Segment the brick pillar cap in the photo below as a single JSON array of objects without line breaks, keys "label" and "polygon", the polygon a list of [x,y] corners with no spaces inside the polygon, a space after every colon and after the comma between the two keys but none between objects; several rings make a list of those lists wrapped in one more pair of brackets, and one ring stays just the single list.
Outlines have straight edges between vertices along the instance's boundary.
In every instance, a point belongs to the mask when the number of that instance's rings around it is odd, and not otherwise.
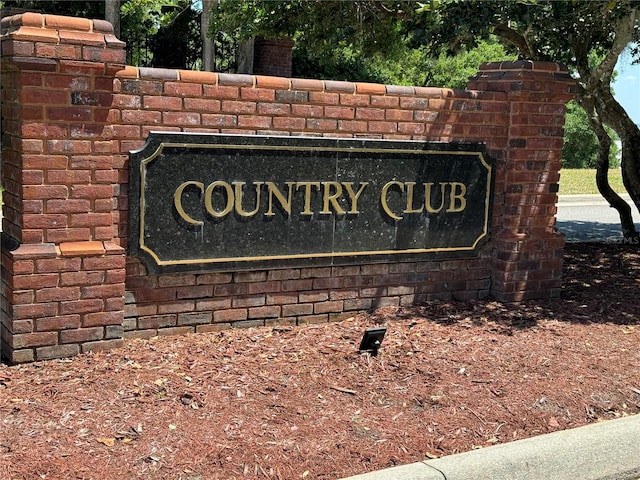
[{"label": "brick pillar cap", "polygon": [[568,72],[567,66],[562,63],[549,62],[526,60],[517,60],[519,61],[488,62],[482,63],[479,68],[480,71],[498,71],[521,70],[531,70],[551,72],[562,72],[560,73]]}]

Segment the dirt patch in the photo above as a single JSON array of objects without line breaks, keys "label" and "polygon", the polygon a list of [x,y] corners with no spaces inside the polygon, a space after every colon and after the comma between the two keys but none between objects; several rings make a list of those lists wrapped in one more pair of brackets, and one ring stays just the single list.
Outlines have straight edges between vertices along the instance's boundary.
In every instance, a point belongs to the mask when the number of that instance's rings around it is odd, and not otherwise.
[{"label": "dirt patch", "polygon": [[[464,303],[442,302],[408,308],[379,310],[341,323],[277,328],[260,328],[128,342],[123,349],[60,360],[11,367],[0,365],[0,478],[7,479],[296,479],[331,479],[488,446],[640,412],[640,322],[637,315],[640,257],[634,249],[616,245],[574,244],[566,247],[565,278],[562,299],[509,304],[492,301]],[[383,324],[388,330],[378,357],[356,352],[364,329]]]}]

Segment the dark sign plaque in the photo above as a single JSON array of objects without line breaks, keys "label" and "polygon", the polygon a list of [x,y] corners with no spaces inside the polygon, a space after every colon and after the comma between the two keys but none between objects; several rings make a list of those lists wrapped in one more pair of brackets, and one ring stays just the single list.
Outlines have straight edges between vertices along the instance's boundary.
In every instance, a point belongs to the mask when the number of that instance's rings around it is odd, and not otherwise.
[{"label": "dark sign plaque", "polygon": [[346,264],[350,263],[473,255],[489,235],[492,194],[492,164],[481,144],[461,143],[443,143],[303,137],[280,137],[152,132],[144,146],[130,155],[130,251],[144,260],[151,272],[245,269],[290,266]]}]

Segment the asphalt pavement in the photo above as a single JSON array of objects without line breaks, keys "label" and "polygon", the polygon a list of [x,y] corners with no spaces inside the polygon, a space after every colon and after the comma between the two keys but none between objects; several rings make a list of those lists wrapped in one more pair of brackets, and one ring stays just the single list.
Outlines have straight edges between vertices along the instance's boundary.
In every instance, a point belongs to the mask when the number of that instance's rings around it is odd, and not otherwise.
[{"label": "asphalt pavement", "polygon": [[[602,196],[598,195],[564,195],[559,196],[556,226],[565,236],[567,242],[591,242],[595,241],[618,242],[622,240],[622,235],[619,215],[615,209],[611,208]],[[632,207],[633,218],[640,231],[640,217],[637,210],[632,204],[628,195],[621,195]]]}]

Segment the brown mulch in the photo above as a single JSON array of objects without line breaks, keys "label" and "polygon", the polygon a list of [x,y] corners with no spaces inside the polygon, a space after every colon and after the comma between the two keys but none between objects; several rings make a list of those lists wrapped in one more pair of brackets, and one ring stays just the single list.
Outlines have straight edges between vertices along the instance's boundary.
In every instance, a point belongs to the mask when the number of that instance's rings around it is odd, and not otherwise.
[{"label": "brown mulch", "polygon": [[[292,327],[233,330],[218,333],[128,341],[125,348],[61,360],[9,367],[0,364],[0,479],[15,479],[332,479],[488,446],[640,412],[640,322],[636,313],[639,288],[640,254],[630,246],[575,243],[566,247],[565,283],[561,300],[507,304],[491,301],[465,303],[442,302],[408,308],[378,310],[340,323]],[[388,330],[378,357],[356,352],[363,330],[382,323]]]}]

